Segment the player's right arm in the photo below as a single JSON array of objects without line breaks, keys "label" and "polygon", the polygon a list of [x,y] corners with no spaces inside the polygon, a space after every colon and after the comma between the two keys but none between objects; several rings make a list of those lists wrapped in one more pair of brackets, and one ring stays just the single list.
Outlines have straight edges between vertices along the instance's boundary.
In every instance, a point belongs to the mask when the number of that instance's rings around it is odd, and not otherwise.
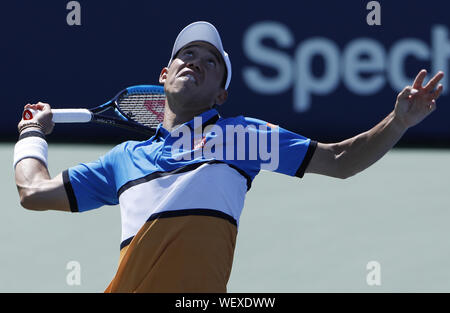
[{"label": "player's right arm", "polygon": [[70,207],[68,198],[63,183],[62,174],[59,174],[52,179],[49,175],[47,168],[41,161],[31,158],[27,158],[18,162],[15,169],[15,179],[20,198],[20,202],[23,207],[27,209],[40,211],[47,210],[53,210],[66,211],[70,212]]},{"label": "player's right arm", "polygon": [[[20,202],[23,207],[27,209],[40,211],[49,210],[70,211],[70,207],[68,197],[63,183],[62,174],[58,175],[52,179],[44,162],[39,158],[43,155],[42,150],[43,138],[39,134],[46,135],[50,134],[53,128],[52,116],[50,106],[44,103],[33,104],[26,104],[25,109],[30,108],[43,111],[39,115],[32,120],[28,121],[21,120],[18,126],[22,130],[20,133],[20,139],[15,149],[15,161],[19,160],[15,166],[15,180],[20,198]],[[31,123],[37,123],[41,126],[36,125]],[[30,126],[24,128],[25,125]]]}]

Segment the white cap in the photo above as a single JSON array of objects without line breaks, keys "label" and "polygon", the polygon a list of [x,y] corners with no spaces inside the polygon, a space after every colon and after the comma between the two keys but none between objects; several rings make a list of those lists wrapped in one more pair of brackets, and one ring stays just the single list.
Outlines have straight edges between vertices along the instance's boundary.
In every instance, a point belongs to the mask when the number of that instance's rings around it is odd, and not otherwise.
[{"label": "white cap", "polygon": [[223,49],[222,41],[218,32],[216,28],[211,24],[207,22],[203,21],[199,21],[188,25],[180,32],[175,41],[172,52],[171,58],[169,62],[169,67],[174,57],[178,52],[182,48],[186,45],[192,42],[197,41],[203,41],[212,44],[219,52],[223,59],[226,66],[227,72],[227,78],[225,86],[227,90],[230,83],[232,71],[231,70],[231,63],[228,55]]}]

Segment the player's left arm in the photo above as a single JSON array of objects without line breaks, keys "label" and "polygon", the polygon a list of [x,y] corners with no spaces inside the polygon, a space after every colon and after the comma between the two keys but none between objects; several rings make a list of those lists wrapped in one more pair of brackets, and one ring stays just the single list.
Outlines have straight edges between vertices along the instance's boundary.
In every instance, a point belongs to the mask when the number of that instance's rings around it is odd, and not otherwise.
[{"label": "player's left arm", "polygon": [[416,77],[412,86],[405,87],[399,94],[396,101],[394,110],[384,119],[373,128],[352,138],[336,143],[324,144],[326,143],[318,143],[314,154],[306,170],[307,173],[313,173],[340,178],[347,178],[356,174],[364,170],[373,164],[386,154],[400,139],[409,128],[418,124],[436,109],[436,101],[443,90],[443,86],[437,83],[444,77],[444,72],[439,72],[424,86],[422,85],[427,74],[426,70],[422,70]]}]

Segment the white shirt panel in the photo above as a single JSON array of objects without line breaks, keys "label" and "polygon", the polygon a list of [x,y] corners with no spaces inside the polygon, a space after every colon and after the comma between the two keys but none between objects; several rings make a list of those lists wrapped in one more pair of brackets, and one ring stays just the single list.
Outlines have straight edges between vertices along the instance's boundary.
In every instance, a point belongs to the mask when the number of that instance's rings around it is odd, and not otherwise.
[{"label": "white shirt panel", "polygon": [[123,192],[119,198],[122,222],[122,241],[135,235],[152,214],[168,211],[192,209],[210,209],[220,211],[234,218],[239,224],[239,218],[242,211],[247,190],[247,180],[234,169],[225,164],[204,164],[192,171],[176,174],[171,174],[153,179],[147,182],[133,186]]}]

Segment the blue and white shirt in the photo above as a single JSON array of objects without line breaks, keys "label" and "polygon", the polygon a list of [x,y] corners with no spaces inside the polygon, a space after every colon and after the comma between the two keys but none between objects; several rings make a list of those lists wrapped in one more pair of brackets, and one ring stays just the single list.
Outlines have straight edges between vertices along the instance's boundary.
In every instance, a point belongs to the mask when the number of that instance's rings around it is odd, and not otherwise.
[{"label": "blue and white shirt", "polygon": [[[282,128],[260,120],[241,116],[230,118],[222,118],[214,108],[201,114],[202,130],[210,126],[211,130],[202,133],[196,142],[194,131],[194,119],[183,125],[192,131],[191,139],[192,145],[180,145],[180,135],[174,136],[177,130],[170,132],[159,125],[156,134],[146,141],[127,141],[117,146],[94,162],[80,164],[65,171],[63,176],[73,212],[82,212],[108,205],[120,204],[122,223],[122,247],[129,243],[146,221],[154,217],[166,214],[201,214],[202,212],[222,217],[237,225],[243,208],[245,195],[250,188],[253,180],[268,161],[261,157],[268,154],[266,147],[275,141],[272,133],[277,132],[277,146],[271,149],[278,149],[276,167],[270,170],[292,176],[302,177],[315,149],[316,142]],[[202,148],[207,147],[207,143],[212,141],[221,129],[224,139],[216,142],[215,151],[223,150],[221,158],[217,158],[218,153],[201,153]],[[235,136],[224,136],[237,128],[246,130],[245,142]],[[238,155],[244,147],[247,151],[245,155]],[[255,141],[251,152],[251,137]],[[176,144],[177,150],[173,151]]]}]

